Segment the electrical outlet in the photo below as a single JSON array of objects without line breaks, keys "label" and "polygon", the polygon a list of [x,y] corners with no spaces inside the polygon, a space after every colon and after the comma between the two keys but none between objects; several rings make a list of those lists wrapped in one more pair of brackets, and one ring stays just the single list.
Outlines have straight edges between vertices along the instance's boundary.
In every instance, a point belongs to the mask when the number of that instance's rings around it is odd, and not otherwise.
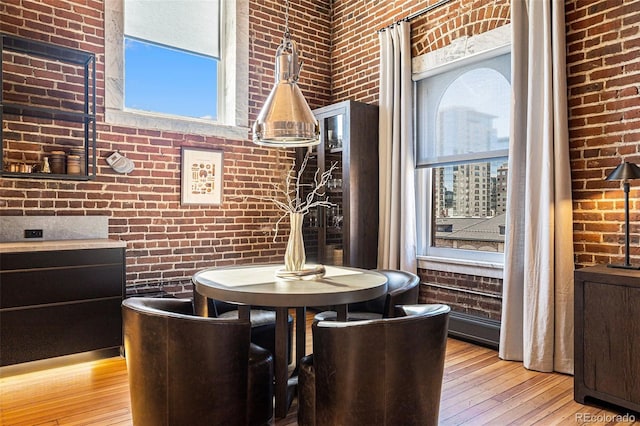
[{"label": "electrical outlet", "polygon": [[26,229],[24,232],[24,238],[43,238],[43,230],[41,229]]}]

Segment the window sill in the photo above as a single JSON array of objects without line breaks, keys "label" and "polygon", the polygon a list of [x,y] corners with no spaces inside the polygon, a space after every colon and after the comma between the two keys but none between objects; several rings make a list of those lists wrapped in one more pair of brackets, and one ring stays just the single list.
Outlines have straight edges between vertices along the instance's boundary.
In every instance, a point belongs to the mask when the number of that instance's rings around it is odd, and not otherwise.
[{"label": "window sill", "polygon": [[485,277],[503,279],[503,263],[497,263],[482,261],[465,260],[452,258],[448,258],[429,256],[418,256],[418,268],[471,275]]},{"label": "window sill", "polygon": [[248,140],[248,128],[235,126],[218,124],[208,120],[192,118],[180,118],[172,116],[135,111],[130,111],[107,108],[105,114],[105,120],[107,124],[137,128],[146,129],[150,129],[217,137],[234,140]]}]

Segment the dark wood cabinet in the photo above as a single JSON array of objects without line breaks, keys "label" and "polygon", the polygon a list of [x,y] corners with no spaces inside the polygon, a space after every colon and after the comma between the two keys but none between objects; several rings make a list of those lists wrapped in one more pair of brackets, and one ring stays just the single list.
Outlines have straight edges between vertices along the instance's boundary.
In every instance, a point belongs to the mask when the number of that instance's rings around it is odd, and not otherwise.
[{"label": "dark wood cabinet", "polygon": [[125,248],[102,248],[56,251],[37,251],[0,253],[0,367],[83,352],[109,349],[119,350],[123,343],[121,305],[124,294],[125,272]]},{"label": "dark wood cabinet", "polygon": [[[328,265],[341,265],[374,269],[377,265],[378,211],[378,106],[352,101],[345,101],[314,110],[314,115],[319,121],[321,133],[321,143],[311,149],[309,161],[302,179],[305,184],[313,181],[316,170],[321,173],[330,168],[332,164],[336,165],[326,189],[327,198],[336,206],[329,208],[320,208],[307,214],[303,226],[303,230],[307,261]],[[300,149],[298,154],[299,165],[308,149]]]},{"label": "dark wood cabinet", "polygon": [[586,399],[591,398],[613,404],[640,413],[640,272],[631,270],[608,268],[604,265],[575,270],[575,362],[574,397],[577,402],[584,403]]}]

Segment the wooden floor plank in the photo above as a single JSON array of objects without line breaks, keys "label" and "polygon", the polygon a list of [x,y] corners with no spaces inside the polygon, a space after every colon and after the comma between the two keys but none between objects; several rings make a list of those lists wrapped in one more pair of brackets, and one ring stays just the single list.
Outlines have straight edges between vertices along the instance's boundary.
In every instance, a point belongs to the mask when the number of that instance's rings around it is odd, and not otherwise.
[{"label": "wooden floor plank", "polygon": [[[507,390],[536,375],[534,372],[522,371],[524,369],[518,368],[514,369],[487,379],[481,374],[476,374],[472,375],[473,381],[467,384],[471,386],[465,386],[464,390],[456,388],[452,390],[454,396],[441,402],[440,412],[442,417],[446,419],[480,403],[487,401],[492,404],[501,402],[493,397],[490,401],[489,395],[494,396],[498,394],[503,390]],[[444,387],[448,390],[448,383],[444,383]]]},{"label": "wooden floor plank", "polygon": [[534,424],[557,410],[565,404],[567,400],[571,398],[573,393],[573,389],[562,385],[556,387],[551,393],[544,395],[537,401],[538,405],[525,413],[520,417],[513,421],[520,424]]},{"label": "wooden floor plank", "polygon": [[465,357],[461,360],[460,358],[448,365],[447,374],[447,378],[466,377],[469,371],[474,371],[483,367],[495,364],[495,354],[488,352],[472,357]]},{"label": "wooden floor plank", "polygon": [[451,378],[448,372],[448,368],[445,368],[445,372],[443,380],[443,388],[442,401],[452,398],[458,398],[458,394],[467,390],[478,386],[478,376],[483,383],[487,382],[496,377],[503,377],[518,369],[523,367],[518,363],[509,363],[505,364],[493,363],[495,364],[485,366],[476,370],[473,374]]},{"label": "wooden floor plank", "polygon": [[506,424],[524,415],[529,409],[533,409],[531,401],[538,396],[546,392],[560,381],[557,374],[550,377],[546,377],[542,380],[537,380],[528,387],[526,392],[519,393],[517,398],[513,398],[505,399],[492,397],[491,400],[495,399],[499,402],[496,406],[492,404],[491,408],[475,416],[473,420],[482,424],[493,424],[497,425]]},{"label": "wooden floor plank", "polygon": [[97,425],[110,425],[116,423],[131,422],[131,414],[128,408],[115,409],[110,406],[105,406],[100,409],[96,409],[89,413],[78,413],[60,418],[60,425],[68,426]]}]

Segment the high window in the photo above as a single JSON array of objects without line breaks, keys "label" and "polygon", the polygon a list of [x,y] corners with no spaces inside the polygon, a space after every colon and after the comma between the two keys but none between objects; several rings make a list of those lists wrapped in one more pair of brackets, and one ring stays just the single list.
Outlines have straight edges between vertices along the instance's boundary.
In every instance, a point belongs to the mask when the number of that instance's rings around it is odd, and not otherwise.
[{"label": "high window", "polygon": [[437,256],[449,258],[501,262],[504,250],[507,168],[509,140],[510,106],[510,53],[500,50],[489,54],[477,55],[435,71],[416,83],[417,144],[416,149],[418,194],[419,255]]},{"label": "high window", "polygon": [[235,139],[246,139],[248,131],[248,0],[225,1],[217,0],[185,0],[180,2],[169,0],[111,0],[105,3],[106,74],[105,117],[107,123],[133,127],[158,129],[218,136]]},{"label": "high window", "polygon": [[186,52],[125,36],[125,108],[188,117],[216,120],[218,99],[217,80],[218,59]]},{"label": "high window", "polygon": [[124,0],[124,52],[125,108],[190,117],[216,120],[218,96],[218,67],[220,56],[220,0],[194,0],[182,2],[159,0]]}]

